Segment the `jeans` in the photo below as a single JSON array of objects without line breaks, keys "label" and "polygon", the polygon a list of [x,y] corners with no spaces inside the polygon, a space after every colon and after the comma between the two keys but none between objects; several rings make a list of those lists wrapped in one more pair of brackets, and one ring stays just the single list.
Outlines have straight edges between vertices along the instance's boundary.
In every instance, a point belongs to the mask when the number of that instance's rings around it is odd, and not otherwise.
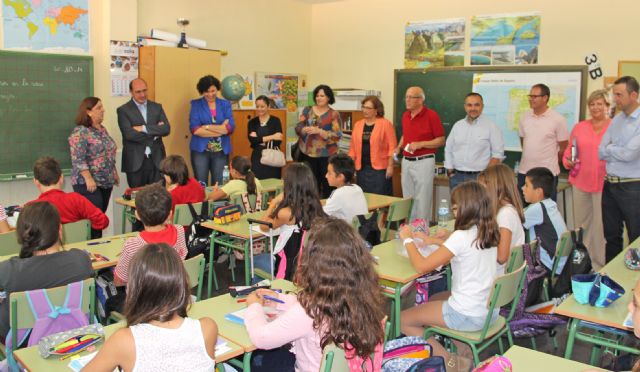
[{"label": "jeans", "polygon": [[[110,197],[112,192],[113,187],[105,188],[101,187],[97,187],[95,191],[91,193],[87,189],[86,184],[77,184],[72,186],[73,190],[83,196],[104,213],[107,209],[109,204]],[[102,230],[98,230],[91,228],[91,238],[93,239],[102,238]]]},{"label": "jeans", "polygon": [[[525,207],[529,205],[524,198],[524,193],[523,195],[522,187],[524,186],[526,178],[526,174],[518,173],[517,177],[518,181],[518,191],[521,197],[521,199],[523,203],[523,207]],[[557,201],[557,192],[558,180],[558,176],[554,176],[554,183],[552,191],[550,197],[554,202]]]},{"label": "jeans", "polygon": [[622,251],[623,237],[623,222],[627,229],[629,242],[632,242],[640,236],[640,182],[612,183],[605,180],[602,196],[602,213],[604,234],[606,241],[605,258],[607,263],[617,256]]},{"label": "jeans", "polygon": [[[223,183],[223,174],[224,166],[228,164],[228,156],[222,151],[216,152],[202,151],[204,152],[191,151],[191,157],[192,167],[194,171],[194,176],[198,181],[207,185],[213,185],[217,183],[221,186]],[[209,182],[209,174],[211,174],[211,182]]]},{"label": "jeans", "polygon": [[382,195],[392,195],[390,184],[392,179],[386,179],[386,170],[377,170],[368,165],[362,167],[357,173],[357,184],[362,188],[363,192],[372,193]]},{"label": "jeans", "polygon": [[452,176],[450,177],[449,178],[449,182],[450,190],[452,190],[457,186],[460,184],[468,181],[477,180],[477,178],[479,173],[480,172],[471,174],[467,173],[464,173],[454,172]]}]

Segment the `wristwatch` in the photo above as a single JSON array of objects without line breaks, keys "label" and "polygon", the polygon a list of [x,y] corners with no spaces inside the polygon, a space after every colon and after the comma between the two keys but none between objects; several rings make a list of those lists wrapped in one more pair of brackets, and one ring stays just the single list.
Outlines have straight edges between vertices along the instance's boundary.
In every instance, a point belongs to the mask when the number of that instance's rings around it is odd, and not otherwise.
[{"label": "wristwatch", "polygon": [[413,238],[407,238],[403,240],[403,246],[406,247],[406,245],[410,243],[414,243],[415,245],[415,243]]}]

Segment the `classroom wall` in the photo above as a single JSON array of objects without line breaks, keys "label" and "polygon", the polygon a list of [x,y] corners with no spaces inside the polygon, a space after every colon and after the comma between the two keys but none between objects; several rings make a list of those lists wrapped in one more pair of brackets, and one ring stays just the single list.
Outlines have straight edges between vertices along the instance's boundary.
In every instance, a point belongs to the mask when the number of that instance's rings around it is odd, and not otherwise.
[{"label": "classroom wall", "polygon": [[[309,79],[312,86],[321,83],[326,83],[333,87],[352,87],[381,90],[388,118],[393,118],[394,69],[404,68],[404,28],[407,21],[432,20],[463,17],[467,19],[467,39],[469,35],[469,20],[471,16],[504,13],[540,11],[542,18],[539,63],[545,65],[583,65],[585,55],[595,52],[600,57],[605,76],[617,76],[617,60],[640,60],[640,49],[634,46],[637,33],[637,16],[640,12],[640,3],[636,0],[624,0],[604,2],[540,0],[535,2],[520,0],[507,1],[499,0],[461,0],[451,1],[435,0],[431,1],[417,0],[348,0],[312,5],[311,41]],[[602,79],[589,83],[589,92],[602,87]]]}]

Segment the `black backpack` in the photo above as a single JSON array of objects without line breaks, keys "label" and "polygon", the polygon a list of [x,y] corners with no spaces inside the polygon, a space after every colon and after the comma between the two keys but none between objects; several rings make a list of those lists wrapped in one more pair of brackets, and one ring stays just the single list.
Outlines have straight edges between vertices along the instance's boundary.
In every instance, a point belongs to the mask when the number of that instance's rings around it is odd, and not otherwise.
[{"label": "black backpack", "polygon": [[358,231],[361,237],[372,247],[381,243],[381,232],[379,228],[377,223],[378,217],[377,210],[367,219],[364,215],[357,215],[358,220],[360,225]]},{"label": "black backpack", "polygon": [[583,230],[581,227],[576,234],[576,231],[571,231],[571,236],[573,244],[573,248],[571,252],[568,256],[567,261],[565,265],[553,286],[550,290],[550,298],[559,297],[565,294],[572,292],[571,283],[571,276],[579,274],[586,274],[590,273],[592,268],[591,261],[588,251],[582,240]]},{"label": "black backpack", "polygon": [[202,253],[208,258],[211,239],[211,230],[202,226],[202,223],[209,219],[208,212],[208,202],[202,202],[202,207],[200,215],[196,213],[195,209],[191,203],[187,203],[193,220],[187,229],[186,243],[188,251],[186,259],[196,256]]}]

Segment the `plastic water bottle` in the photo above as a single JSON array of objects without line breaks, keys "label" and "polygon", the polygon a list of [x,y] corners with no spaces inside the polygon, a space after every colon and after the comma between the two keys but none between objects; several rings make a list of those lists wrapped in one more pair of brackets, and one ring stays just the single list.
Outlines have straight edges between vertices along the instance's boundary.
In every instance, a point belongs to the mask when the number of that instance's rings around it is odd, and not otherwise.
[{"label": "plastic water bottle", "polygon": [[514,173],[517,175],[519,173],[519,169],[520,163],[519,161],[516,161],[514,165]]},{"label": "plastic water bottle", "polygon": [[223,185],[228,183],[230,178],[229,166],[225,165],[223,171],[223,176],[222,183]]},{"label": "plastic water bottle", "polygon": [[439,206],[438,211],[438,226],[442,228],[447,228],[449,219],[450,219],[449,214],[449,207],[447,199],[442,199]]}]

